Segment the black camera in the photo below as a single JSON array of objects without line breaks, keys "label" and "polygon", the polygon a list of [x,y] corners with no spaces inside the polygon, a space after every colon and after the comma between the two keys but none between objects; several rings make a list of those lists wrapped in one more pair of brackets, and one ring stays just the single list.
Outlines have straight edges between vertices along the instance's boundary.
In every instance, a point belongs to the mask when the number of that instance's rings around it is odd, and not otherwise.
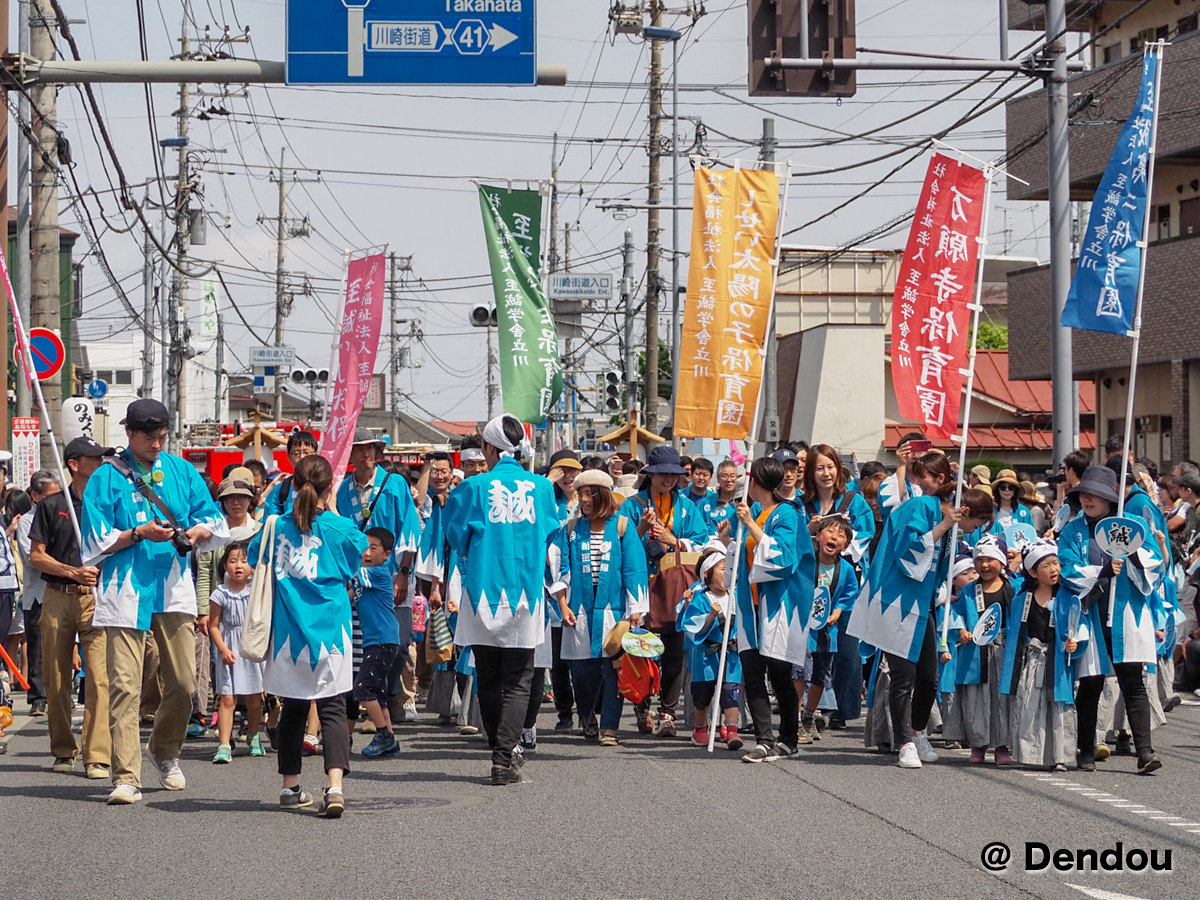
[{"label": "black camera", "polygon": [[667,553],[667,548],[662,542],[656,539],[651,539],[646,544],[645,551],[648,562],[655,563],[662,559]]},{"label": "black camera", "polygon": [[[172,529],[171,542],[179,556],[186,556],[192,552],[194,548],[192,541],[188,537],[186,532],[181,528],[176,527]],[[156,520],[157,524],[163,527],[170,527],[169,523],[164,522],[160,520]]]}]

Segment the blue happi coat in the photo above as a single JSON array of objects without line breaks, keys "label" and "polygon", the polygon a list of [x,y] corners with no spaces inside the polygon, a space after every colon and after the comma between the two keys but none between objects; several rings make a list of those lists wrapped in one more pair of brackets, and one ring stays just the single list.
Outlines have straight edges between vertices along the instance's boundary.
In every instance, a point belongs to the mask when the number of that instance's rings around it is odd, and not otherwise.
[{"label": "blue happi coat", "polygon": [[[189,556],[180,556],[171,542],[143,541],[115,552],[111,550],[122,532],[163,517],[161,511],[140,493],[133,482],[111,464],[101,465],[88,480],[82,499],[81,533],[81,559],[84,566],[96,566],[101,570],[94,594],[93,626],[150,629],[152,613],[175,612],[197,615],[197,600]],[[222,546],[229,540],[228,524],[193,464],[165,452],[160,453],[148,473],[126,450],[121,456],[133,472],[142,474],[185,531],[199,524],[211,532],[210,539],[196,545],[197,552],[209,552]]]},{"label": "blue happi coat", "polygon": [[[835,610],[841,610],[841,615],[837,622],[828,624],[818,632],[809,633],[809,648],[812,652],[818,650],[819,635],[823,634],[828,637],[828,652],[837,653],[839,646],[838,635],[844,633],[861,587],[854,566],[843,556],[838,561],[839,568],[837,582],[831,591],[831,600],[830,615]],[[821,583],[818,574],[817,583]]]},{"label": "blue happi coat", "polygon": [[879,483],[877,497],[877,503],[881,516],[883,524],[886,524],[893,512],[897,511],[908,500],[922,495],[922,490],[918,485],[906,479],[907,495],[903,499],[900,495],[900,488],[897,473],[892,473]]},{"label": "blue happi coat", "polygon": [[904,503],[887,519],[857,602],[847,633],[884,651],[914,661],[918,660],[936,592],[946,581],[953,549],[949,547],[949,532],[943,540],[935,541],[931,532],[943,520],[940,502],[936,497],[918,496]]},{"label": "blue happi coat", "polygon": [[443,511],[445,536],[452,550],[464,558],[464,601],[460,605],[454,643],[462,647],[477,645],[534,649],[546,639],[545,584],[549,549],[560,526],[553,488],[548,479],[529,472],[507,455],[489,472],[466,479],[452,491]]},{"label": "blue happi coat", "polygon": [[[1021,659],[1023,665],[1027,638],[1027,620],[1030,605],[1035,602],[1032,591],[1027,591],[1014,598],[1007,615],[1005,653],[999,688],[1000,692],[1007,695],[1015,693],[1018,687],[1020,672],[1016,660]],[[1050,612],[1050,626],[1053,632],[1051,665],[1054,679],[1054,701],[1073,705],[1076,674],[1075,660],[1066,658],[1065,644],[1069,637],[1066,624],[1059,625],[1055,612],[1055,598],[1052,598],[1047,608]],[[1082,650],[1090,636],[1087,620],[1081,617],[1077,642]]]},{"label": "blue happi coat", "polygon": [[[789,501],[782,501],[772,509],[763,526],[764,538],[757,543],[752,554],[747,552],[749,534],[745,532],[737,571],[736,596],[739,627],[739,651],[757,648],[762,656],[802,665],[807,652],[807,628],[815,590],[815,559],[813,545],[802,508]],[[758,600],[756,605],[750,587],[757,585]]]},{"label": "blue happi coat", "polygon": [[[844,512],[849,518],[854,534],[854,538],[843,553],[852,563],[859,564],[865,569],[869,564],[868,550],[876,530],[874,514],[869,504],[858,490],[848,492],[849,500],[844,502],[847,492],[834,498],[831,511],[844,507]],[[810,501],[806,501],[805,506],[810,519],[819,515],[818,502],[815,498]]]},{"label": "blue happi coat", "polygon": [[[1166,571],[1152,535],[1136,553],[1140,566],[1127,559],[1120,576],[1116,577],[1115,603],[1111,611],[1112,662],[1155,663],[1156,643],[1154,632],[1154,614],[1160,603],[1161,582]],[[1091,556],[1088,548],[1093,539],[1095,523],[1080,515],[1066,524],[1058,540],[1059,559],[1062,567],[1062,581],[1066,589],[1080,598],[1092,637],[1083,649],[1077,668],[1078,677],[1112,673],[1106,637],[1102,627],[1106,625],[1109,600],[1108,591],[1101,592],[1103,596],[1088,598],[1100,577],[1102,566],[1109,558],[1103,554]]]},{"label": "blue happi coat", "polygon": [[[263,519],[271,515],[290,514],[293,507],[296,490],[293,477],[289,475],[282,479],[269,490],[263,501]],[[287,490],[286,499],[283,494],[283,490],[286,485]]]},{"label": "blue happi coat", "polygon": [[[399,474],[389,475],[382,467],[376,465],[374,475],[373,487],[365,509],[360,501],[353,477],[348,474],[339,484],[336,498],[337,512],[363,531],[373,527],[384,527],[392,533],[394,540],[393,553],[399,565],[404,554],[417,552],[421,531],[417,513],[407,481]],[[369,510],[369,521],[363,521]]]},{"label": "blue happi coat", "polygon": [[[310,533],[302,534],[292,514],[277,517],[274,542],[274,597],[271,628],[271,645],[265,668],[264,687],[270,694],[291,699],[315,699],[345,693],[353,688],[351,605],[347,584],[362,568],[362,555],[368,544],[366,536],[347,519],[324,511],[314,519]],[[248,563],[254,567],[268,548],[262,547],[266,525],[253,538],[248,549]]]},{"label": "blue happi coat", "polygon": [[[676,629],[685,634],[688,654],[688,671],[693,682],[716,682],[720,663],[720,646],[723,636],[723,626],[719,617],[714,617],[706,629],[705,625],[712,610],[713,597],[707,589],[698,581],[692,588],[691,600],[682,599],[677,606]],[[730,626],[724,678],[724,683],[736,685],[740,683],[742,675],[737,643],[738,622],[736,614]],[[723,613],[728,615],[730,599],[727,595],[718,599]]]},{"label": "blue happi coat", "polygon": [[567,592],[569,606],[576,617],[575,627],[563,627],[561,658],[568,660],[602,658],[604,639],[617,622],[634,614],[645,615],[649,610],[648,582],[645,554],[633,523],[618,515],[605,521],[598,582],[594,585],[591,550],[591,521],[579,518],[573,528],[560,530],[556,536],[560,565],[557,582],[550,588],[553,595]]},{"label": "blue happi coat", "polygon": [[[697,551],[709,538],[709,527],[705,519],[690,500],[677,490],[672,490],[673,503],[670,528],[674,536],[685,543],[679,548],[684,552]],[[635,526],[641,521],[642,516],[647,508],[654,509],[654,503],[648,487],[624,501],[619,513],[625,517]],[[648,563],[649,574],[658,574],[658,562]],[[642,539],[643,547],[653,538],[648,530]]]},{"label": "blue happi coat", "polygon": [[[959,645],[957,630],[974,631],[980,616],[993,602],[1000,602],[1002,610],[1002,622],[1006,622],[1012,604],[1006,601],[1005,594],[1011,594],[1011,589],[998,591],[989,595],[984,592],[982,582],[974,581],[955,596],[950,605],[950,617],[947,644],[955,646],[954,684],[959,685],[982,684],[983,665],[980,646],[973,641]],[[1006,576],[1001,574],[1001,580]]]},{"label": "blue happi coat", "polygon": [[[1008,525],[1023,524],[1033,525],[1030,508],[1014,500],[1016,504]],[[991,525],[981,532],[1003,537],[1006,525],[1002,525],[999,515],[999,510],[997,506]]]}]

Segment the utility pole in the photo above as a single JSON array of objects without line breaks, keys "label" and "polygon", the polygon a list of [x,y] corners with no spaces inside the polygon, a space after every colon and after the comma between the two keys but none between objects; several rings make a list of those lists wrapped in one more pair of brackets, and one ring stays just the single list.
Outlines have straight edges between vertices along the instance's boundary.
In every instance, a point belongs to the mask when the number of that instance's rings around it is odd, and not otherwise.
[{"label": "utility pole", "polygon": [[[31,169],[31,147],[23,129],[18,129],[17,144],[17,217],[16,250],[13,261],[14,288],[22,321],[28,323],[32,321],[31,308],[31,270],[30,203]],[[19,3],[19,48],[21,53],[30,53],[30,6],[28,0]],[[23,378],[16,378],[16,415],[28,418],[32,412],[32,395]],[[17,99],[18,114],[22,122],[31,122],[30,102],[25,93],[20,92]]]},{"label": "utility pole", "polygon": [[[285,148],[281,148],[278,184],[276,290],[274,341],[276,347],[282,346],[283,331],[285,314],[285,285],[284,258],[286,243],[286,188],[284,173]],[[283,417],[283,378],[276,368],[275,377],[274,416],[277,424]]]},{"label": "utility pole", "polygon": [[[177,452],[184,441],[183,431],[187,418],[186,365],[189,330],[187,320],[187,305],[188,280],[183,274],[187,269],[190,240],[190,166],[188,144],[190,113],[190,84],[182,81],[179,86],[179,106],[177,111],[178,167],[173,216],[175,231],[176,268],[172,271],[168,313],[170,337],[170,352],[167,406],[175,418],[171,432],[171,449]],[[185,3],[180,42],[180,58],[186,60],[190,54],[190,40],[188,30],[188,9]]]},{"label": "utility pole", "polygon": [[554,273],[558,271],[559,262],[557,237],[558,231],[558,191],[557,187],[558,161],[557,149],[558,145],[558,135],[555,131],[552,142],[551,179],[550,184],[550,232],[551,240],[548,258],[549,272]]},{"label": "utility pole", "polygon": [[[764,383],[763,390],[764,409],[763,413],[764,435],[768,451],[774,450],[779,439],[778,399],[777,394],[777,333],[775,304],[772,302],[766,337],[766,352],[763,374]],[[761,159],[764,167],[774,167],[776,146],[775,135],[775,120],[770,117],[762,119]],[[752,435],[751,440],[757,440],[759,435]]]},{"label": "utility pole", "polygon": [[[1050,247],[1050,275],[1053,321],[1052,326],[1052,395],[1053,463],[1056,468],[1073,448],[1076,395],[1073,374],[1071,330],[1059,324],[1071,285],[1071,225],[1068,120],[1068,75],[1066,39],[1067,22],[1065,0],[1047,0],[1045,8],[1046,34],[1046,53],[1053,67],[1045,80],[1048,104],[1048,152]],[[1125,428],[1133,427],[1126,421]]]},{"label": "utility pole", "polygon": [[[148,398],[152,396],[155,355],[153,326],[154,316],[154,286],[153,245],[148,231],[144,234],[143,249],[144,258],[143,271],[143,357],[142,364],[141,397]],[[143,205],[145,209],[148,190]]]},{"label": "utility pole", "polygon": [[399,360],[398,356],[397,305],[397,262],[395,252],[390,252],[389,257],[389,336],[390,340],[389,347],[389,405],[392,421],[391,437],[392,443],[396,443],[399,430],[398,391]]},{"label": "utility pole", "polygon": [[497,388],[494,382],[493,368],[497,361],[493,347],[492,336],[492,328],[490,324],[486,328],[487,336],[487,413],[489,422],[494,416],[494,403],[497,393]]},{"label": "utility pole", "polygon": [[[60,331],[60,285],[59,268],[60,252],[57,183],[57,167],[48,160],[57,160],[57,135],[56,86],[38,84],[31,88],[33,115],[32,124],[39,146],[33,154],[31,319],[32,325]],[[51,60],[55,55],[54,43],[56,16],[48,0],[32,0],[30,26],[30,52],[36,59]],[[62,378],[70,373],[61,372],[50,378],[42,380],[41,387],[53,428],[56,433],[60,430],[62,390]],[[43,433],[43,450],[47,449],[49,437]]]},{"label": "utility pole", "polygon": [[225,359],[224,326],[224,316],[218,312],[217,320],[215,375],[215,381],[216,391],[214,411],[214,421],[218,423],[222,422],[222,399],[223,395],[222,384],[222,377],[224,373]]},{"label": "utility pole", "polygon": [[[651,39],[649,105],[649,128],[648,221],[647,238],[645,376],[645,419],[647,429],[657,434],[658,430],[656,403],[658,392],[658,346],[660,283],[659,273],[660,241],[660,195],[662,99],[662,39]],[[650,0],[649,9],[652,26],[661,27],[663,16],[663,0]]]},{"label": "utility pole", "polygon": [[636,405],[636,355],[633,342],[633,325],[634,321],[633,306],[633,259],[634,249],[632,228],[624,231],[623,256],[623,268],[620,286],[621,294],[621,305],[625,312],[624,329],[626,405],[629,420],[632,421]]}]

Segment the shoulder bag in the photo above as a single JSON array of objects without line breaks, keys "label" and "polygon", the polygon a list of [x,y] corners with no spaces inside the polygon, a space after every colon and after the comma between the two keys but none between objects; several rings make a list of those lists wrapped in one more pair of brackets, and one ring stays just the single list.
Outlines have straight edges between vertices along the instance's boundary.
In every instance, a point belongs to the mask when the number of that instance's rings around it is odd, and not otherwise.
[{"label": "shoulder bag", "polygon": [[269,654],[272,625],[272,615],[274,596],[274,564],[276,524],[279,517],[274,515],[269,517],[263,529],[258,563],[255,567],[239,651],[242,658],[252,662],[263,662]]}]

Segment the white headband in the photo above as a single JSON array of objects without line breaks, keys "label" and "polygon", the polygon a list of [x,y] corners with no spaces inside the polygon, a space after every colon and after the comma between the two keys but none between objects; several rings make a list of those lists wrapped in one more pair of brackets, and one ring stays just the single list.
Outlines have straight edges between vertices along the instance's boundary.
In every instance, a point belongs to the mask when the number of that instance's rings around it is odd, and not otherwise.
[{"label": "white headband", "polygon": [[497,448],[503,454],[511,454],[519,460],[527,459],[532,457],[532,447],[524,436],[516,446],[505,435],[503,424],[505,419],[511,419],[517,421],[514,417],[504,414],[489,421],[483,429],[482,436],[485,442]]},{"label": "white headband", "polygon": [[468,448],[461,451],[460,456],[461,462],[465,462],[484,461],[485,457],[481,449],[475,448]]},{"label": "white headband", "polygon": [[987,535],[980,539],[975,548],[973,557],[977,560],[981,558],[992,558],[998,560],[1003,564],[1007,562],[1006,552],[994,535]]},{"label": "white headband", "polygon": [[974,570],[974,562],[971,557],[956,559],[951,570],[951,577],[953,578]]},{"label": "white headband", "polygon": [[1053,540],[1042,538],[1029,545],[1024,552],[1023,563],[1026,570],[1031,573],[1035,571],[1038,564],[1046,558],[1058,556],[1057,543]]},{"label": "white headband", "polygon": [[725,561],[725,556],[722,547],[722,552],[718,553],[715,552],[710,554],[701,565],[699,576],[702,583],[709,572],[719,563]]}]

